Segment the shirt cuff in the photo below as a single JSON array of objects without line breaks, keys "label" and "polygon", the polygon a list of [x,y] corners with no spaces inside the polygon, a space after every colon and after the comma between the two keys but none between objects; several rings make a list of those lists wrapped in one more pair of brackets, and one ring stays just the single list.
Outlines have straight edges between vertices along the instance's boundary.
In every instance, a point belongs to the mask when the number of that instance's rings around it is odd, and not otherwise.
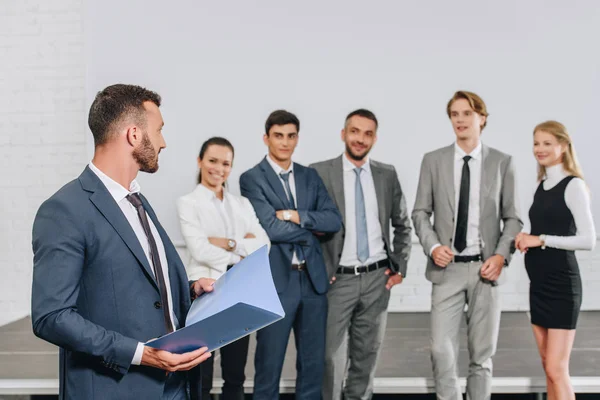
[{"label": "shirt cuff", "polygon": [[437,248],[441,246],[442,245],[438,243],[434,245],[430,248],[429,255],[432,256],[433,251]]},{"label": "shirt cuff", "polygon": [[140,343],[142,342],[138,343],[133,359],[131,363],[133,365],[141,365],[142,358],[144,349],[144,343]]},{"label": "shirt cuff", "polygon": [[241,261],[241,257],[238,255],[234,253],[231,253],[230,258],[230,260],[229,265],[233,265]]},{"label": "shirt cuff", "polygon": [[236,247],[234,251],[234,255],[235,254],[242,257],[246,257],[248,254],[248,253],[244,244],[244,243],[241,242],[241,240],[236,240]]}]

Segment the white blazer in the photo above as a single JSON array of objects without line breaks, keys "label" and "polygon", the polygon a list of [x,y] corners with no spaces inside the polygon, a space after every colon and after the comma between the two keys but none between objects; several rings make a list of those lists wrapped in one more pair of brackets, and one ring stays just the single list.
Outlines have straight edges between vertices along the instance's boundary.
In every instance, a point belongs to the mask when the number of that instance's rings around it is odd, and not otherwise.
[{"label": "white blazer", "polygon": [[[217,279],[226,271],[228,265],[232,264],[232,259],[240,259],[236,256],[245,256],[265,245],[270,246],[269,238],[257,219],[255,212],[249,200],[244,197],[232,194],[224,189],[224,200],[234,234],[233,239],[238,243],[233,253],[213,245],[208,241],[208,237],[227,237],[226,226],[222,218],[215,199],[215,193],[203,185],[198,184],[195,190],[177,200],[177,207],[181,230],[190,257],[186,267],[187,274],[190,280],[196,280],[202,277]],[[243,238],[247,233],[252,233],[256,238]]]}]

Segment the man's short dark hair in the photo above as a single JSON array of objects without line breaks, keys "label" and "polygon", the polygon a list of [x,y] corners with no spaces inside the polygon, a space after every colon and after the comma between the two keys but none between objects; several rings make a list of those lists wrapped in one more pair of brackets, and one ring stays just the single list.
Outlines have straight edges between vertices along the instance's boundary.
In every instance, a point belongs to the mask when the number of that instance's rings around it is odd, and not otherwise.
[{"label": "man's short dark hair", "polygon": [[139,86],[122,84],[115,84],[104,89],[97,94],[90,108],[88,123],[90,129],[93,135],[96,146],[109,142],[111,130],[115,124],[128,117],[134,118],[135,122],[144,127],[146,123],[145,110],[143,105],[145,101],[149,101],[160,107],[161,101],[161,97],[156,93]]},{"label": "man's short dark hair", "polygon": [[347,115],[345,122],[345,126],[347,126],[348,121],[354,116],[359,116],[371,120],[375,123],[376,127],[377,130],[378,126],[378,121],[374,113],[366,109],[358,109]]},{"label": "man's short dark hair", "polygon": [[285,110],[276,110],[271,113],[267,119],[265,123],[265,134],[268,135],[270,130],[272,126],[277,125],[281,125],[294,124],[296,127],[298,133],[300,129],[300,123],[298,118],[294,114],[289,112]]}]

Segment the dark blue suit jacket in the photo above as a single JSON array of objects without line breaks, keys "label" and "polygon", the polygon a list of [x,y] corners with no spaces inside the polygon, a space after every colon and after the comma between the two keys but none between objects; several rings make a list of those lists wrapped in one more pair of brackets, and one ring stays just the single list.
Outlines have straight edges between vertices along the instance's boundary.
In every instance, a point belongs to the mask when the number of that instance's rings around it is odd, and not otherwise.
[{"label": "dark blue suit jacket", "polygon": [[[147,258],[133,230],[119,207],[97,176],[87,166],[79,178],[67,184],[41,205],[34,222],[33,231],[34,263],[32,297],[32,317],[34,334],[60,347],[60,399],[158,399],[162,395],[165,378],[165,371],[149,367],[131,365],[137,344],[164,335],[166,331],[158,286]],[[189,285],[184,267],[172,243],[146,200],[142,197],[147,212],[159,232],[166,252],[174,311],[179,322],[183,325],[190,304]]]},{"label": "dark blue suit jacket", "polygon": [[270,261],[273,277],[278,293],[284,292],[288,285],[294,248],[293,244],[302,245],[305,256],[308,272],[315,291],[320,294],[326,293],[329,286],[328,278],[320,244],[315,234],[337,232],[341,227],[341,216],[332,200],[316,170],[294,163],[293,170],[296,189],[296,203],[301,222],[300,226],[291,222],[278,220],[275,211],[289,209],[286,193],[279,177],[265,158],[259,164],[242,174],[240,178],[240,187],[242,195],[248,198],[252,204],[259,220],[271,240]]}]

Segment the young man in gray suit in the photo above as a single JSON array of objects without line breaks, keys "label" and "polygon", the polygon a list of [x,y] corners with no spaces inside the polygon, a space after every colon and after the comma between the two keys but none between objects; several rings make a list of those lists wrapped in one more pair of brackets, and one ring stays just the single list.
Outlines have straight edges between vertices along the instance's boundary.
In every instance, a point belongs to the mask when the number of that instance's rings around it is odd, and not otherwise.
[{"label": "young man in gray suit", "polygon": [[[387,309],[391,288],[405,278],[411,247],[411,228],[405,200],[396,172],[393,166],[370,160],[368,154],[377,139],[378,122],[374,114],[368,110],[360,109],[348,114],[341,136],[346,146],[345,152],[341,156],[312,165],[316,169],[343,217],[343,227],[338,233],[322,236],[322,247],[331,285],[328,294],[329,307],[328,311],[323,399],[330,400],[349,399],[369,399],[372,395],[376,362],[384,335],[387,318]],[[393,241],[390,241],[390,222],[394,229]],[[346,386],[343,381],[347,370]]]},{"label": "young man in gray suit", "polygon": [[488,115],[485,104],[479,96],[470,92],[458,91],[446,106],[456,137],[456,143],[427,154],[423,157],[418,188],[412,218],[418,236],[428,259],[426,278],[432,282],[431,329],[431,352],[437,396],[438,400],[462,400],[462,395],[458,380],[459,331],[465,304],[467,304],[468,345],[470,359],[467,383],[467,399],[482,400],[491,398],[492,357],[496,349],[501,309],[498,285],[501,281],[503,268],[507,266],[514,248],[512,244],[522,225],[519,213],[514,170],[511,156],[482,144],[480,140],[481,132],[486,125]]}]

